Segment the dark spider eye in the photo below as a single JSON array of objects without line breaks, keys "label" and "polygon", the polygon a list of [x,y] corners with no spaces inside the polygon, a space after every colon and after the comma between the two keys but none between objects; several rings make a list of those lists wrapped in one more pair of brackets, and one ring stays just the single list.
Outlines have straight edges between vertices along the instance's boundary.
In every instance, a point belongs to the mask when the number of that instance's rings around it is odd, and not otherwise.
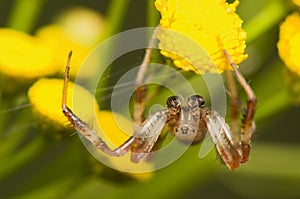
[{"label": "dark spider eye", "polygon": [[166,103],[168,108],[173,107],[177,107],[181,106],[183,99],[181,96],[172,96],[168,98]]},{"label": "dark spider eye", "polygon": [[199,95],[193,95],[191,96],[187,99],[187,103],[189,107],[196,107],[203,108],[205,104],[205,101],[203,97]]}]

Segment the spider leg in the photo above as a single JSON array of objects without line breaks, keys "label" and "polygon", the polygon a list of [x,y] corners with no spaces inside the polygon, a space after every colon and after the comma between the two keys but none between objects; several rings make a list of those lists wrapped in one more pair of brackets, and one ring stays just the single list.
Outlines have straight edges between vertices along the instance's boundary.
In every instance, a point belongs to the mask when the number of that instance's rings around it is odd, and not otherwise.
[{"label": "spider leg", "polygon": [[134,140],[131,147],[132,155],[131,153],[131,158],[132,162],[138,162],[147,156],[151,152],[161,133],[163,128],[166,124],[167,118],[169,111],[166,109],[162,110],[160,110],[156,112],[152,115],[146,120],[145,120],[141,129],[133,134],[134,138]]},{"label": "spider leg", "polygon": [[250,152],[250,147],[252,135],[254,134],[255,130],[254,116],[255,112],[256,104],[256,97],[252,89],[238,70],[236,66],[230,56],[226,50],[224,50],[224,53],[228,59],[234,71],[237,80],[240,84],[245,92],[247,96],[247,105],[245,113],[242,120],[241,135],[241,143],[243,154],[242,158],[241,163],[247,162],[249,158]]},{"label": "spider leg", "polygon": [[225,122],[225,120],[220,114],[215,111],[209,111],[209,109],[207,113],[204,117],[208,130],[213,141],[216,146],[218,152],[223,161],[229,169],[233,170],[238,168],[240,165],[241,158],[242,154],[240,149],[240,145],[239,141],[236,137],[232,135],[229,125]]},{"label": "spider leg", "polygon": [[132,143],[133,141],[133,137],[131,137],[123,144],[119,147],[114,150],[110,149],[104,141],[99,137],[95,131],[91,129],[88,125],[73,113],[67,105],[67,91],[69,78],[70,62],[72,54],[72,51],[70,51],[67,62],[65,72],[64,83],[63,88],[62,107],[62,111],[66,117],[67,117],[73,127],[96,147],[107,154],[113,156],[119,156],[123,155],[129,151]]},{"label": "spider leg", "polygon": [[230,102],[231,112],[230,110],[231,118],[231,129],[232,133],[235,137],[239,138],[239,114],[240,102],[238,98],[238,95],[237,90],[233,76],[231,72],[232,71],[225,71],[226,80],[228,91],[229,89]]},{"label": "spider leg", "polygon": [[147,69],[147,65],[149,64],[152,52],[152,50],[155,44],[155,40],[159,27],[158,25],[155,29],[154,33],[152,34],[151,39],[150,41],[141,65],[137,74],[137,76],[135,80],[135,87],[136,89],[134,94],[135,98],[134,107],[134,112],[133,117],[135,124],[140,125],[142,124],[143,120],[143,116],[145,108],[146,102],[146,97],[147,89],[146,85],[143,85],[143,83]]}]

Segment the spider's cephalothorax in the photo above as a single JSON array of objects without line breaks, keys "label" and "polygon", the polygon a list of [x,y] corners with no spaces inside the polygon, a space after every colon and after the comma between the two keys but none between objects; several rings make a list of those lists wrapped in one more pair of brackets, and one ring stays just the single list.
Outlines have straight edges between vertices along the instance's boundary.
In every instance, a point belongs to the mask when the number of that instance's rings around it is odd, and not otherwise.
[{"label": "spider's cephalothorax", "polygon": [[204,120],[203,121],[203,116],[207,113],[207,109],[204,109],[205,102],[202,96],[197,95],[193,95],[188,97],[184,105],[184,99],[180,96],[172,96],[167,99],[167,107],[169,111],[167,123],[173,131],[172,130],[172,134],[181,140],[185,142],[192,143],[196,143],[201,142],[204,136],[207,131],[207,127]]},{"label": "spider's cephalothorax", "polygon": [[[135,81],[136,88],[144,88],[135,90],[134,122],[142,127],[135,130],[131,137],[120,146],[113,150],[107,146],[105,142],[100,138],[96,132],[70,110],[67,105],[67,86],[69,78],[69,74],[71,53],[70,52],[66,67],[63,91],[62,110],[65,115],[71,123],[78,131],[82,135],[96,147],[111,156],[120,156],[130,151],[131,153],[131,161],[138,162],[145,158],[149,153],[153,151],[163,129],[166,124],[173,129],[172,134],[180,139],[189,143],[198,143],[202,140],[206,132],[208,132],[222,160],[230,170],[239,168],[240,164],[248,161],[249,157],[251,140],[255,129],[254,117],[256,104],[256,98],[254,93],[244,78],[240,73],[225,49],[224,52],[232,68],[236,78],[247,95],[247,104],[240,129],[238,125],[238,103],[232,103],[232,130],[223,117],[217,112],[204,107],[204,98],[198,95],[193,95],[189,97],[184,101],[181,96],[173,96],[168,98],[166,109],[159,110],[143,121],[144,106],[146,103],[146,90],[143,81],[153,45],[158,28],[158,26],[151,39],[150,46],[147,51]],[[233,102],[237,101],[236,88],[230,72],[228,74],[228,89],[231,94],[231,98]]]}]

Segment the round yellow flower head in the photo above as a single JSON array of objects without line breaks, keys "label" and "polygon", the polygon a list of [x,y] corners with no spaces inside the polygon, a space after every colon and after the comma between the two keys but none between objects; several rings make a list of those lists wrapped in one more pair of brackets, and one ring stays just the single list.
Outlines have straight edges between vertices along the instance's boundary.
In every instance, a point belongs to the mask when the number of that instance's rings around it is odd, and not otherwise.
[{"label": "round yellow flower head", "polygon": [[[34,108],[39,114],[52,121],[60,123],[62,125],[68,125],[67,119],[62,112],[62,108],[61,107],[62,103],[62,99],[63,79],[48,79],[44,78],[35,82],[30,88],[28,92],[29,99],[31,103]],[[79,117],[83,119],[87,122],[91,121],[95,114],[95,110],[99,109],[98,105],[95,100],[93,95],[88,92],[87,90],[82,87],[71,82],[69,82],[68,87],[68,93],[67,104]],[[73,106],[73,100],[80,104],[80,106]],[[76,100],[73,99],[76,91]],[[75,107],[76,109],[72,108]]]},{"label": "round yellow flower head", "polygon": [[[160,26],[164,29],[157,35],[160,42],[160,49],[164,49],[160,52],[165,56],[174,60],[174,64],[178,67],[184,70],[191,70],[199,74],[202,74],[207,71],[214,73],[220,73],[225,70],[232,70],[229,63],[224,53],[226,49],[235,63],[238,64],[245,60],[247,56],[244,52],[246,46],[245,44],[246,34],[242,27],[242,21],[235,12],[239,2],[238,0],[229,5],[225,0],[196,0],[192,1],[176,0],[156,0],[155,5],[157,9],[161,14]],[[185,35],[186,39],[182,39],[183,37],[178,34]],[[196,47],[198,45],[198,51]]]},{"label": "round yellow flower head", "polygon": [[280,57],[291,71],[299,75],[300,77],[300,23],[300,17],[298,13],[294,13],[289,16],[285,20],[280,27],[279,41],[277,45],[279,52]]},{"label": "round yellow flower head", "polygon": [[28,78],[36,78],[42,76],[50,75],[54,74],[58,70],[53,65],[52,57],[49,49],[45,46],[37,39],[25,33],[21,32],[11,29],[5,28],[1,28],[0,31],[0,72],[13,77]]}]

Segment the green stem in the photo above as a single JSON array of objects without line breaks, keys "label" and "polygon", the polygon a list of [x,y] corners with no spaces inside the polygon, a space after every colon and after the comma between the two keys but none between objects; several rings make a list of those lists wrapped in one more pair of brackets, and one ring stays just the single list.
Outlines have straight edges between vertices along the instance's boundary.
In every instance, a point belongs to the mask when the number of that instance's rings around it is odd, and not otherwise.
[{"label": "green stem", "polygon": [[107,22],[105,32],[103,35],[102,40],[105,39],[110,36],[117,33],[121,28],[121,25],[125,17],[125,16],[129,2],[129,0],[111,0],[110,3],[106,16],[107,16]]},{"label": "green stem", "polygon": [[38,18],[39,14],[41,11],[43,6],[44,0],[16,0],[12,9],[12,10],[11,14],[7,23],[7,26],[11,28],[26,32],[31,32],[33,29]]},{"label": "green stem", "polygon": [[[106,39],[115,34],[116,34],[121,30],[123,21],[124,21],[127,8],[129,4],[130,0],[111,0],[108,9],[106,16],[106,23],[104,32],[100,38],[100,42],[101,42]],[[104,52],[99,55],[98,55],[100,60],[104,59],[111,54],[115,47],[113,43],[112,42],[105,46],[106,50]],[[108,79],[101,79],[99,83],[103,89],[108,83]],[[99,91],[101,92],[97,92],[97,96],[106,96],[106,92],[104,91]],[[100,107],[106,107],[107,102],[103,101],[100,103]],[[106,71],[108,72],[103,74],[105,75],[106,77],[107,73],[112,73],[112,71]]]},{"label": "green stem", "polygon": [[247,33],[247,43],[250,43],[254,41],[268,30],[275,25],[286,16],[286,15],[290,10],[290,8],[286,2],[287,1],[277,0],[272,0],[257,14],[252,18],[249,22],[245,23],[244,28]]},{"label": "green stem", "polygon": [[155,7],[154,2],[154,0],[147,0],[147,26],[152,27],[156,27],[158,25],[160,17],[158,12]]}]

